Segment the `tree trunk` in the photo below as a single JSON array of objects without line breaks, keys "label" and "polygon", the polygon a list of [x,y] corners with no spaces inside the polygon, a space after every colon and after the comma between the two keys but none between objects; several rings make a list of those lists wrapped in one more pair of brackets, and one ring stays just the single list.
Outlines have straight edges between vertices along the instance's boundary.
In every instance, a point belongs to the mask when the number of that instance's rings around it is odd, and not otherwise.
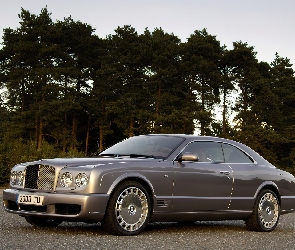
[{"label": "tree trunk", "polygon": [[73,119],[72,132],[72,149],[76,149],[77,139],[77,119],[75,115]]},{"label": "tree trunk", "polygon": [[200,132],[201,132],[201,136],[204,136],[205,132],[204,116],[205,112],[205,96],[203,84],[202,82],[201,91],[201,112],[202,114],[200,123],[201,127]]},{"label": "tree trunk", "polygon": [[39,123],[39,128],[38,139],[37,150],[40,150],[42,146],[43,129],[43,120],[44,119],[40,118]]},{"label": "tree trunk", "polygon": [[99,126],[99,152],[103,151],[103,138],[104,140],[103,131],[103,127],[101,126]]},{"label": "tree trunk", "polygon": [[35,117],[35,140],[37,150],[38,148],[38,141],[39,135],[38,137],[39,133],[39,121],[37,115]]},{"label": "tree trunk", "polygon": [[161,92],[161,87],[162,86],[158,85],[157,97],[156,104],[156,108],[155,113],[156,111],[156,116],[158,116],[160,107]]},{"label": "tree trunk", "polygon": [[88,117],[87,131],[86,135],[85,150],[85,156],[89,155],[88,154],[89,142],[90,126],[90,114]]},{"label": "tree trunk", "polygon": [[23,85],[25,85],[22,79],[21,84],[21,97],[22,101],[21,106],[21,111],[24,112],[25,110],[25,86]]},{"label": "tree trunk", "polygon": [[222,126],[223,124],[222,131],[223,135],[227,134],[226,133],[226,108],[227,110],[226,101],[226,90],[224,87],[223,96],[223,104],[222,119]]},{"label": "tree trunk", "polygon": [[132,118],[130,118],[129,131],[129,137],[132,137],[134,134],[134,119]]}]

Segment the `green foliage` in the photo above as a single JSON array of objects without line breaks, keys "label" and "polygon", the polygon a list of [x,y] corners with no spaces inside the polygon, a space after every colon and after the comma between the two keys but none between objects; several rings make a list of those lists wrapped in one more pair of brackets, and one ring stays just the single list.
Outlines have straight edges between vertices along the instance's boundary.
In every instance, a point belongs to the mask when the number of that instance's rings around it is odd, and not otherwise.
[{"label": "green foliage", "polygon": [[36,150],[36,143],[33,141],[28,141],[24,142],[21,140],[10,140],[12,141],[7,141],[0,143],[0,186],[9,183],[10,171],[13,166],[19,163],[49,158],[64,157],[80,157],[84,155],[76,150],[72,150],[68,152],[63,152],[54,146],[44,141],[41,148],[38,150]]},{"label": "green foliage", "polygon": [[211,134],[207,129],[213,121],[211,111],[214,105],[219,102],[219,97],[218,95],[222,80],[221,73],[219,66],[219,63],[222,57],[222,48],[219,41],[217,41],[215,36],[208,34],[206,29],[200,31],[196,31],[189,37],[187,42],[182,45],[182,58],[181,62],[185,81],[189,83],[189,88],[195,95],[195,101],[197,99],[198,107],[195,111],[195,118],[199,126],[201,135]]}]

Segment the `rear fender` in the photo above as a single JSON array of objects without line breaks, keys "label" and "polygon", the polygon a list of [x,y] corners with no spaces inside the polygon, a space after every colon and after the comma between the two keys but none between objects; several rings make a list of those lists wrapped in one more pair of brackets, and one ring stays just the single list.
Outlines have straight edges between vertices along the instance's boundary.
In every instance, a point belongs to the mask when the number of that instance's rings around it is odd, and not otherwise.
[{"label": "rear fender", "polygon": [[279,199],[280,199],[280,194],[278,186],[274,182],[270,181],[266,181],[262,183],[257,189],[254,195],[255,200],[256,199],[258,195],[261,191],[262,190],[267,188],[271,190],[276,193]]}]

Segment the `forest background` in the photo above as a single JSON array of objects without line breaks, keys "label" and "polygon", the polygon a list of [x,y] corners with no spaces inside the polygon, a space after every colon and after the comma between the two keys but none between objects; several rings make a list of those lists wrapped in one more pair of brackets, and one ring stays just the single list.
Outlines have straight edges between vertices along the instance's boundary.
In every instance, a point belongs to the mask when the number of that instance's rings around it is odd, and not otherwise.
[{"label": "forest background", "polygon": [[8,184],[11,167],[18,163],[43,158],[62,157],[91,156],[121,140],[135,135],[151,133],[181,133],[217,136],[232,139],[246,144],[255,150],[270,162],[282,169],[295,173],[295,95],[294,91],[295,83],[294,72],[289,58],[283,58],[276,54],[273,63],[259,62],[253,47],[241,41],[233,42],[233,48],[229,50],[226,46],[222,46],[215,36],[208,33],[206,29],[194,31],[186,42],[182,42],[176,35],[167,33],[159,28],[139,34],[132,26],[117,27],[114,34],[102,39],[95,35],[91,25],[74,20],[70,17],[60,21],[53,22],[47,8],[43,8],[38,16],[23,9],[20,14],[20,27],[13,29],[4,29],[3,42],[0,52],[0,185]]}]

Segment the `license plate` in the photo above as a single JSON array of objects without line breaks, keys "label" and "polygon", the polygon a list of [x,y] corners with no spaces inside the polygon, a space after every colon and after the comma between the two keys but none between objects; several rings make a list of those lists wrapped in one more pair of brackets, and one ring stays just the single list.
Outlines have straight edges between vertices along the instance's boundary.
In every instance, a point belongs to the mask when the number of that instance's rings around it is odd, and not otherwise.
[{"label": "license plate", "polygon": [[43,205],[44,196],[33,195],[27,194],[19,194],[17,202],[20,204],[35,205],[41,205],[39,206]]}]

